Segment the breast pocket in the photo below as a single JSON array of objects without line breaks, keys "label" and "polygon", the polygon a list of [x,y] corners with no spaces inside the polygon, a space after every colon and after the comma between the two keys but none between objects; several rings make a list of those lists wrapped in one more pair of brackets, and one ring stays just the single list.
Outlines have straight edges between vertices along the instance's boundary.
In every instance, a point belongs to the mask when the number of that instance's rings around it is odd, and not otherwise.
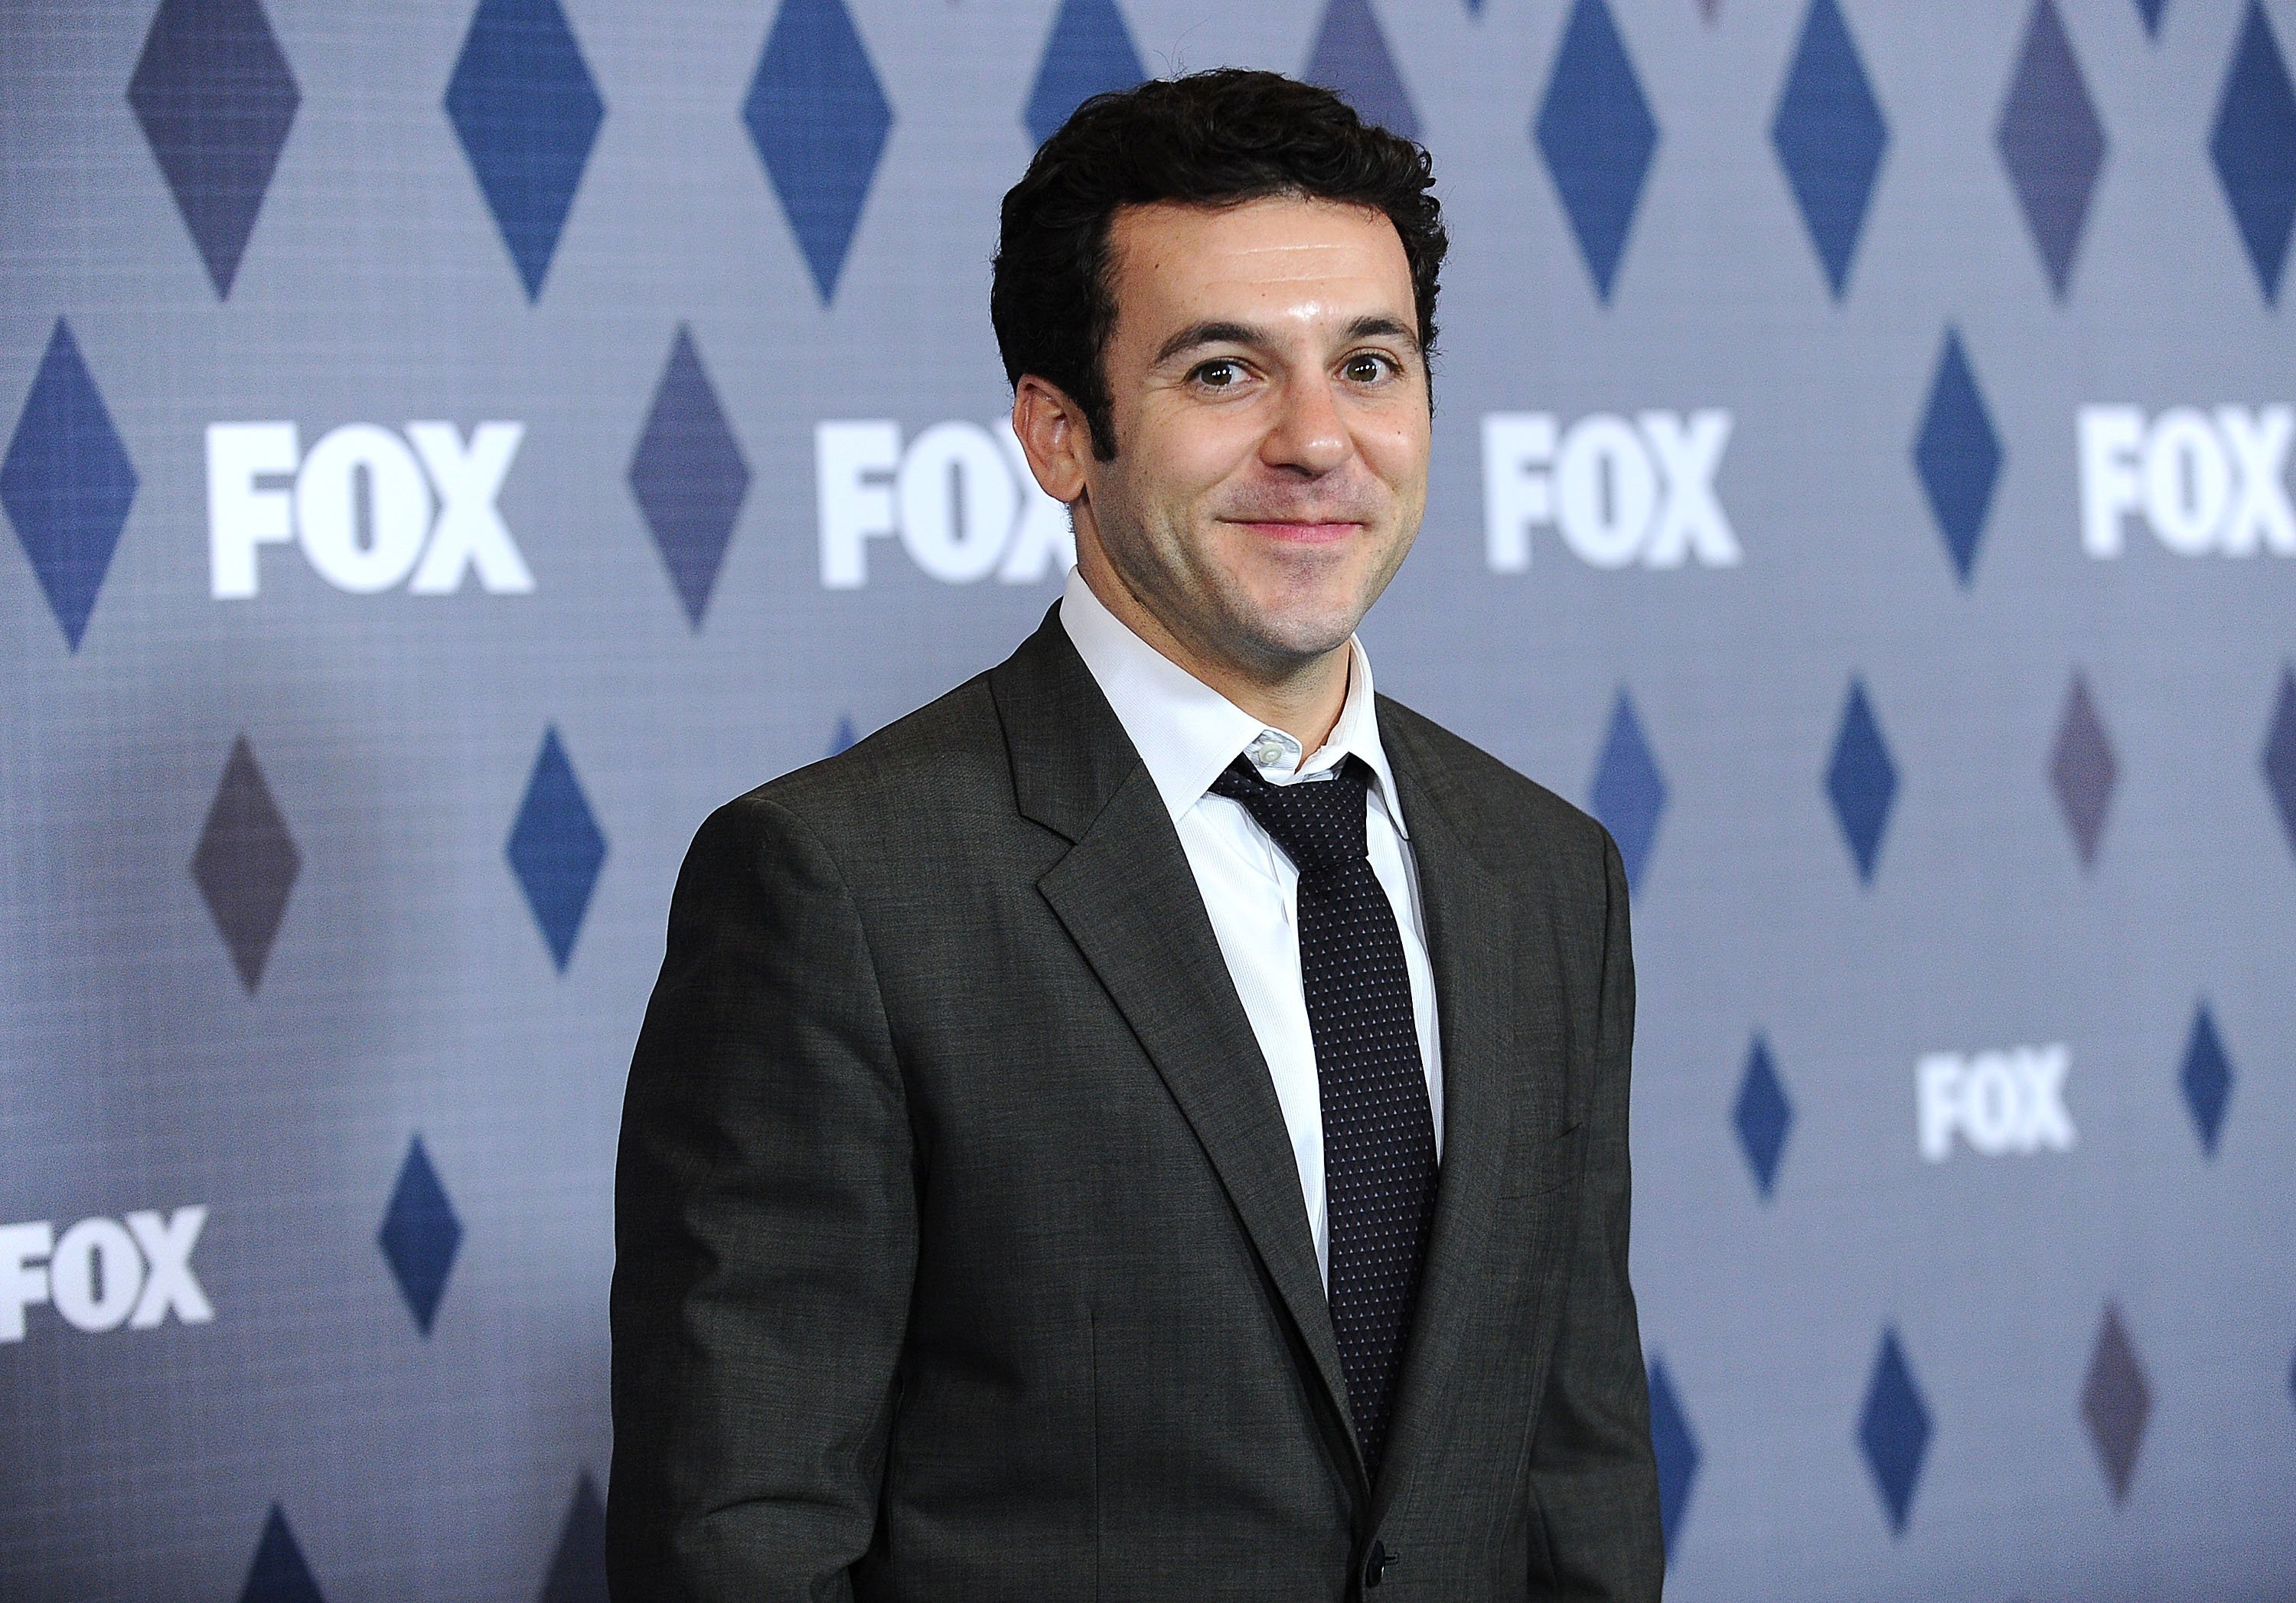
[{"label": "breast pocket", "polygon": [[1558,1189],[1576,1176],[1578,1165],[1581,1126],[1575,1122],[1560,1130],[1517,1143],[1503,1183],[1504,1195],[1511,1197],[1536,1196]]}]

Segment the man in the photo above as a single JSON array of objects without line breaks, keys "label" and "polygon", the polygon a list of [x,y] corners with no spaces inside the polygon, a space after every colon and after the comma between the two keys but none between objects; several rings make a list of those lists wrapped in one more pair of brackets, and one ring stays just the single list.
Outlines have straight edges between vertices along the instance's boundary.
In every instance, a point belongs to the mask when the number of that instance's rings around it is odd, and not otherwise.
[{"label": "man", "polygon": [[1445,243],[1425,156],[1319,91],[1267,74],[1220,71],[1095,99],[1045,144],[1005,201],[991,307],[1032,472],[1073,514],[1079,564],[1046,624],[1004,663],[844,754],[751,792],[703,826],[678,882],[664,968],[632,1066],[619,1180],[610,1562],[617,1598],[996,1599],[1656,1599],[1662,1568],[1641,1352],[1628,1277],[1628,1068],[1633,1004],[1626,891],[1617,850],[1591,819],[1374,690],[1355,627],[1405,558],[1424,508],[1436,275]]}]

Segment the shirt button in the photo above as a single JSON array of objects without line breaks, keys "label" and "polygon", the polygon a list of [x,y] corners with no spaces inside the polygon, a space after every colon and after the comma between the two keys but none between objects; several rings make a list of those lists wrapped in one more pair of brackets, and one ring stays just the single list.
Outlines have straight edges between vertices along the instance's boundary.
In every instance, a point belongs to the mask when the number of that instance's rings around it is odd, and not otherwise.
[{"label": "shirt button", "polygon": [[1268,734],[1264,733],[1248,748],[1246,755],[1256,767],[1274,767],[1283,763],[1289,754],[1285,746]]}]

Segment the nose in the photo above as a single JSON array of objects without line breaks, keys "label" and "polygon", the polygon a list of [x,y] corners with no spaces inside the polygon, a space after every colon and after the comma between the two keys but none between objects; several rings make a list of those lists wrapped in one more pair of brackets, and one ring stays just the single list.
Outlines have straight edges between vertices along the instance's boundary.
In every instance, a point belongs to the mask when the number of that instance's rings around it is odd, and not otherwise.
[{"label": "nose", "polygon": [[1293,377],[1284,387],[1277,414],[1262,442],[1261,456],[1265,464],[1308,477],[1322,477],[1343,464],[1354,452],[1354,444],[1337,404],[1330,376],[1311,369]]}]

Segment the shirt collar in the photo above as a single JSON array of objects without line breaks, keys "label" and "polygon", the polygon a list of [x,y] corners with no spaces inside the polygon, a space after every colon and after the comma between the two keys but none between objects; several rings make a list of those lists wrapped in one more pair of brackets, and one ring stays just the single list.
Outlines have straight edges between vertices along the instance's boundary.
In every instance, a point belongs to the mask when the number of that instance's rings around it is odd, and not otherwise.
[{"label": "shirt collar", "polygon": [[[1299,743],[1263,724],[1150,645],[1105,606],[1072,567],[1060,604],[1062,624],[1132,741],[1175,823],[1202,798],[1218,774],[1266,735],[1276,736],[1279,765],[1289,765]],[[1398,833],[1408,838],[1390,765],[1378,732],[1370,663],[1360,640],[1350,637],[1349,691],[1341,715],[1324,744],[1293,775],[1286,766],[1261,768],[1264,777],[1280,784],[1332,771],[1351,754],[1366,763],[1382,805]]]}]

